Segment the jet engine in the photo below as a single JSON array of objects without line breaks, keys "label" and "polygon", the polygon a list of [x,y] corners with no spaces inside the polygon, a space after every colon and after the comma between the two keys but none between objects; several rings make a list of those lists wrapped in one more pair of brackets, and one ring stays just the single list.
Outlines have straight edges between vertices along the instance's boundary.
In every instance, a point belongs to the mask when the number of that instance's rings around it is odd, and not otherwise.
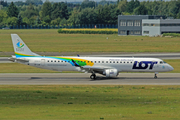
[{"label": "jet engine", "polygon": [[105,72],[106,77],[117,77],[118,73],[117,69],[107,69],[103,72]]}]

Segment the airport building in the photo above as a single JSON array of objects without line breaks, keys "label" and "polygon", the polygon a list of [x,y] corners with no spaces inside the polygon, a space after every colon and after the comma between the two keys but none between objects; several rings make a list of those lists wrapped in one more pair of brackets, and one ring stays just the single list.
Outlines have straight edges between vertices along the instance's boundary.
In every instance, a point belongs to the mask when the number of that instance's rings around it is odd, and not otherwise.
[{"label": "airport building", "polygon": [[152,36],[156,36],[160,35],[164,33],[180,33],[180,19],[166,19],[165,16],[146,15],[129,15],[127,16],[123,15],[119,15],[118,18],[118,35],[135,35]]}]

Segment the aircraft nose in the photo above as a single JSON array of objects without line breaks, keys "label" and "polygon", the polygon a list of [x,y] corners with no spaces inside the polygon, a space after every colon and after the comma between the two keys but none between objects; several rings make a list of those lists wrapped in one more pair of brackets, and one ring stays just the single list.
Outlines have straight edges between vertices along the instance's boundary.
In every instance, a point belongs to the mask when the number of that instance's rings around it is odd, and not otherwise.
[{"label": "aircraft nose", "polygon": [[175,69],[173,67],[169,65],[169,70],[172,71]]}]

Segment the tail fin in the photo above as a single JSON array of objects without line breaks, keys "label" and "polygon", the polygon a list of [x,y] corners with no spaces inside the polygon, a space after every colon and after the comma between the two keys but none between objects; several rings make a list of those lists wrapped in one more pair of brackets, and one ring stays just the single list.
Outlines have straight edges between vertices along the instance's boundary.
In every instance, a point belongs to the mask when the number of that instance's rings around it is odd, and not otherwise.
[{"label": "tail fin", "polygon": [[16,57],[21,57],[36,56],[41,56],[37,54],[32,52],[22,40],[17,34],[11,34],[12,41],[14,49],[14,50]]}]

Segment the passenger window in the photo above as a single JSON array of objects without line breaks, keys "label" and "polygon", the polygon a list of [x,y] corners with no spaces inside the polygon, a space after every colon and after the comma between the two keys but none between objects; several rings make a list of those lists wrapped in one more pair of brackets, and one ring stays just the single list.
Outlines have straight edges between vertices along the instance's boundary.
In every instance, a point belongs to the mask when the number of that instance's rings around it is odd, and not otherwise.
[{"label": "passenger window", "polygon": [[96,61],[95,62],[96,64]]},{"label": "passenger window", "polygon": [[101,62],[104,63],[104,61]]},{"label": "passenger window", "polygon": [[61,62],[63,62],[62,60]]},{"label": "passenger window", "polygon": [[111,64],[111,61],[110,62]]},{"label": "passenger window", "polygon": [[127,63],[129,63],[128,61]]},{"label": "passenger window", "polygon": [[53,62],[52,60],[51,62]]},{"label": "passenger window", "polygon": [[68,62],[70,62],[69,60]]},{"label": "passenger window", "polygon": [[124,63],[125,63],[125,62],[124,61]]},{"label": "passenger window", "polygon": [[100,61],[99,62],[100,64]]},{"label": "passenger window", "polygon": [[108,61],[105,62],[108,63]]},{"label": "passenger window", "polygon": [[90,62],[93,63],[93,61]]},{"label": "passenger window", "polygon": [[121,61],[120,63],[122,63]]},{"label": "passenger window", "polygon": [[49,62],[49,61],[50,60],[46,61]]},{"label": "passenger window", "polygon": [[65,62],[66,62],[66,61],[65,60]]},{"label": "passenger window", "polygon": [[115,61],[112,62],[115,63]]},{"label": "passenger window", "polygon": [[56,62],[55,60],[54,62]]},{"label": "passenger window", "polygon": [[60,62],[59,60],[58,62]]},{"label": "passenger window", "polygon": [[163,61],[160,61],[160,64],[163,64]]},{"label": "passenger window", "polygon": [[118,64],[118,61],[117,62]]}]

